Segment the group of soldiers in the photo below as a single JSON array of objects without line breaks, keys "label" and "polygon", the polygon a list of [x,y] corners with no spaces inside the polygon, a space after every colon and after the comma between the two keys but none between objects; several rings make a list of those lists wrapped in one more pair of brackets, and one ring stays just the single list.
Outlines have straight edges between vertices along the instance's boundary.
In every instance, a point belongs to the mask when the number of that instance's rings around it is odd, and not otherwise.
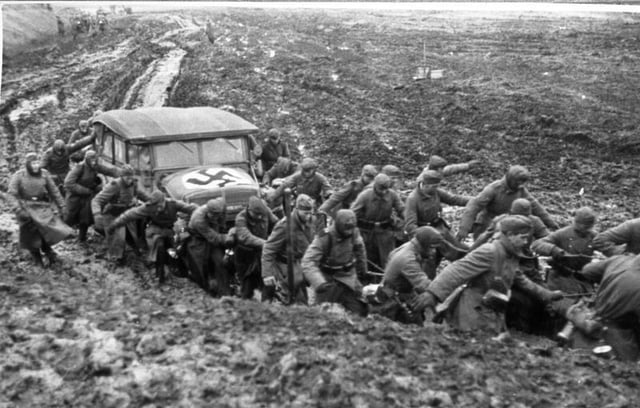
[{"label": "group of soldiers", "polygon": [[[489,184],[476,196],[459,195],[442,189],[442,179],[474,168],[478,161],[449,165],[444,158],[432,156],[406,198],[401,190],[402,174],[397,166],[364,165],[359,177],[334,190],[312,157],[293,161],[279,129],[272,129],[261,149],[262,184],[270,190],[264,197],[251,197],[230,230],[225,224],[226,204],[222,196],[199,206],[170,198],[160,191],[147,192],[138,188],[132,167],[115,168],[99,164],[91,145],[96,137],[81,122],[78,130],[67,142],[56,140],[41,161],[35,153],[26,154],[25,166],[12,177],[9,191],[17,201],[21,246],[29,251],[38,266],[58,261],[51,245],[69,236],[68,225],[77,229],[77,241],[86,246],[89,225],[104,236],[108,260],[123,263],[127,245],[140,255],[145,251],[161,285],[168,278],[166,268],[192,279],[213,296],[237,294],[248,299],[258,295],[262,300],[288,303],[337,303],[361,317],[374,312],[403,323],[446,322],[464,331],[486,330],[501,333],[510,328],[553,337],[558,331],[578,345],[606,341],[621,359],[636,360],[640,355],[640,219],[631,220],[596,235],[597,212],[586,206],[575,210],[572,224],[560,227],[525,187],[531,176],[525,166],[512,165],[503,177]],[[41,226],[43,215],[33,209],[55,206],[64,220],[56,234],[48,232]],[[455,233],[443,217],[443,204],[464,208]],[[100,175],[112,178],[105,186]],[[541,259],[549,263],[543,269]]]}]

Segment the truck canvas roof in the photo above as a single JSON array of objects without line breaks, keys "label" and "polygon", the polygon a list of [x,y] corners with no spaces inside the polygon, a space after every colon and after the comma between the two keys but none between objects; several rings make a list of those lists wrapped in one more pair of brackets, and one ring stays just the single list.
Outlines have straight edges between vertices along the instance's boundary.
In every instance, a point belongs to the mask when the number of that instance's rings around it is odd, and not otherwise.
[{"label": "truck canvas roof", "polygon": [[101,123],[117,134],[135,144],[143,144],[153,142],[205,139],[216,137],[234,136],[257,132],[258,128],[249,122],[234,114],[217,108],[207,107],[176,108],[172,107],[155,107],[153,108],[140,108],[132,110],[113,110],[105,112],[95,118],[94,122]]}]

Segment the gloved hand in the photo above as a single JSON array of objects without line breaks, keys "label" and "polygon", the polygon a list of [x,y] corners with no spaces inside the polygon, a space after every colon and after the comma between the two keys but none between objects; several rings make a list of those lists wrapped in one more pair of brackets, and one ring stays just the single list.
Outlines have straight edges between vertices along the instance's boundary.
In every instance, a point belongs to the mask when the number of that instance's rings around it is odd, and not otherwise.
[{"label": "gloved hand", "polygon": [[224,247],[228,249],[229,248],[233,248],[235,245],[235,237],[236,236],[227,234],[224,241]]},{"label": "gloved hand", "polygon": [[429,291],[426,291],[415,297],[408,302],[408,306],[413,310],[411,311],[419,313],[423,311],[427,308],[434,308],[437,303],[436,297]]},{"label": "gloved hand", "polygon": [[463,230],[458,230],[457,234],[456,235],[456,240],[457,238],[458,242],[463,243],[466,238],[468,234],[469,233]]},{"label": "gloved hand", "polygon": [[560,290],[556,290],[550,291],[552,290],[547,290],[543,296],[543,299],[542,299],[544,303],[549,303],[556,300],[559,300],[563,298],[565,294]]},{"label": "gloved hand", "polygon": [[316,294],[322,294],[327,292],[331,290],[334,286],[333,282],[330,282],[328,281],[321,284],[317,287],[315,289]]},{"label": "gloved hand", "polygon": [[262,301],[271,301],[275,298],[276,290],[276,279],[272,276],[263,278],[263,283],[264,285],[262,291]]}]

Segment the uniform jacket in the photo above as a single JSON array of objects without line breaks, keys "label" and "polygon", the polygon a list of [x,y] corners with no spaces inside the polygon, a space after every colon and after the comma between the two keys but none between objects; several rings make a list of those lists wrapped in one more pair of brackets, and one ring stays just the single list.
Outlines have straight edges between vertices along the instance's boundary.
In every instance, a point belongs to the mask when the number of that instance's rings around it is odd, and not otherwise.
[{"label": "uniform jacket", "polygon": [[533,242],[531,246],[532,250],[540,255],[551,256],[562,250],[570,254],[593,255],[593,240],[596,234],[591,230],[585,237],[577,235],[573,226],[566,226],[543,237]]},{"label": "uniform jacket", "polygon": [[358,196],[363,190],[365,186],[361,179],[353,180],[347,183],[340,189],[332,194],[329,199],[320,206],[319,211],[321,211],[333,215],[333,213],[340,209],[348,209]]},{"label": "uniform jacket", "polygon": [[479,195],[470,200],[466,207],[459,224],[459,230],[466,234],[470,232],[475,221],[481,226],[481,232],[487,228],[491,220],[495,217],[509,212],[513,201],[519,198],[524,198],[530,201],[533,214],[541,218],[545,225],[552,229],[557,229],[557,225],[538,201],[534,199],[525,187],[521,187],[515,191],[508,188],[506,177],[493,182],[483,189]]},{"label": "uniform jacket", "polygon": [[[640,254],[640,218],[629,220],[617,226],[600,233],[594,238],[593,243],[594,248],[599,251],[608,256],[620,254],[622,251],[636,254]],[[616,246],[625,244],[627,248],[616,248]]]},{"label": "uniform jacket", "polygon": [[64,179],[70,168],[69,163],[69,159],[71,154],[92,143],[94,139],[92,134],[71,143],[66,144],[64,149],[61,154],[57,152],[51,147],[45,151],[42,161],[42,167],[48,170],[53,175],[60,177]]},{"label": "uniform jacket", "polygon": [[269,141],[268,141],[262,145],[262,153],[260,157],[262,160],[265,171],[270,169],[275,163],[279,157],[290,157],[289,149],[286,143],[282,141],[280,141],[275,145]]},{"label": "uniform jacket", "polygon": [[64,209],[64,204],[63,199],[58,189],[55,185],[48,171],[41,168],[41,174],[36,176],[32,175],[25,169],[21,169],[12,177],[9,185],[8,192],[18,200],[31,201],[51,201],[55,203],[59,209]]},{"label": "uniform jacket", "polygon": [[[640,315],[640,257],[633,255],[618,255],[604,260],[586,265],[581,272],[583,276],[592,281],[599,282],[595,303],[596,314],[604,320],[616,320],[631,314],[639,323]],[[636,330],[639,328],[636,322]]]},{"label": "uniform jacket", "polygon": [[467,284],[467,288],[463,292],[449,319],[451,324],[463,330],[471,330],[483,328],[499,331],[505,329],[504,314],[491,309],[482,302],[483,295],[498,282],[506,289],[515,286],[538,297],[544,297],[547,291],[527,278],[519,269],[519,258],[504,240],[497,240],[486,244],[471,252],[463,258],[449,265],[429,284],[428,291],[435,295],[438,300],[443,301],[458,287],[463,284]]},{"label": "uniform jacket", "polygon": [[154,226],[170,230],[178,219],[178,213],[191,214],[198,208],[195,204],[188,204],[179,200],[166,199],[164,208],[159,212],[155,205],[150,205],[146,203],[130,209],[126,211],[122,214],[114,221],[113,226],[117,228],[133,221],[147,219],[150,226]]},{"label": "uniform jacket", "polygon": [[235,221],[237,244],[246,247],[257,249],[261,249],[269,235],[270,228],[278,221],[277,217],[270,211],[262,220],[255,219],[250,216],[247,209],[246,209],[237,214]]},{"label": "uniform jacket", "polygon": [[[277,222],[263,247],[262,260],[262,271],[263,277],[273,276],[273,272],[276,268],[276,264],[282,260],[286,259],[287,243],[287,237],[286,233],[287,225],[287,220],[284,218]],[[303,256],[312,241],[315,234],[315,230],[313,221],[310,225],[305,225],[300,222],[296,210],[291,213],[291,220],[293,224],[293,253],[294,261],[299,261]]]},{"label": "uniform jacket", "polygon": [[205,240],[214,246],[224,247],[227,236],[226,234],[220,232],[225,224],[225,216],[222,214],[215,218],[210,218],[207,211],[207,206],[203,205],[194,210],[188,225],[190,232],[197,237]]},{"label": "uniform jacket", "polygon": [[276,179],[289,177],[293,174],[298,171],[298,165],[293,163],[275,163],[269,170],[264,173],[263,180],[264,184],[269,185]]},{"label": "uniform jacket", "polygon": [[[359,232],[356,228],[353,235],[345,238],[340,236],[332,225],[326,233],[317,235],[303,256],[302,267],[305,278],[314,289],[323,283],[333,279],[346,285],[356,292],[362,291],[362,286],[357,277],[366,273],[366,253],[364,243]],[[323,269],[323,264],[332,267],[337,267],[352,264],[350,267],[338,270]]]},{"label": "uniform jacket", "polygon": [[90,196],[95,193],[101,184],[101,181],[97,174],[103,174],[112,177],[119,177],[119,171],[113,167],[108,167],[102,164],[97,164],[95,168],[89,167],[86,163],[82,162],[75,166],[67,175],[64,181],[64,189],[68,196]]},{"label": "uniform jacket", "polygon": [[303,177],[302,173],[299,171],[286,179],[284,183],[277,189],[275,194],[277,198],[282,195],[286,187],[290,188],[294,191],[295,195],[305,194],[314,199],[317,205],[321,204],[332,192],[331,188],[325,176],[317,172],[311,178],[307,179]]},{"label": "uniform jacket", "polygon": [[149,195],[142,190],[138,190],[136,181],[130,186],[128,186],[123,183],[122,179],[118,178],[118,179],[113,180],[98,193],[93,199],[91,203],[91,207],[93,215],[101,214],[106,210],[107,205],[121,206],[123,210],[134,206],[136,198],[145,202],[149,200]]},{"label": "uniform jacket", "polygon": [[369,188],[360,193],[351,207],[359,221],[363,220],[369,222],[380,222],[391,221],[393,210],[395,210],[397,215],[403,215],[404,211],[404,205],[400,199],[396,191],[389,189],[387,193],[382,197],[376,194],[374,188]]},{"label": "uniform jacket", "polygon": [[[430,282],[430,280],[422,268],[423,261],[429,261],[420,255],[419,245],[412,240],[395,249],[390,255],[388,263],[385,268],[384,276],[382,282],[383,285],[399,293],[408,294],[415,292],[421,293],[426,290]],[[435,262],[431,265],[435,276]]]},{"label": "uniform jacket", "polygon": [[441,203],[457,206],[465,206],[471,197],[462,196],[453,194],[441,189],[437,189],[435,193],[430,195],[424,195],[418,187],[411,192],[406,201],[406,205],[404,214],[405,230],[412,237],[417,227],[428,225],[436,220],[440,217],[442,208]]},{"label": "uniform jacket", "polygon": [[[510,214],[503,214],[493,219],[487,230],[480,234],[474,242],[472,249],[474,249],[487,242],[498,237],[500,233],[499,222]],[[540,218],[534,215],[528,215],[527,217],[531,221],[532,227],[531,233],[529,238],[529,242],[540,239],[549,235],[549,231]]]}]

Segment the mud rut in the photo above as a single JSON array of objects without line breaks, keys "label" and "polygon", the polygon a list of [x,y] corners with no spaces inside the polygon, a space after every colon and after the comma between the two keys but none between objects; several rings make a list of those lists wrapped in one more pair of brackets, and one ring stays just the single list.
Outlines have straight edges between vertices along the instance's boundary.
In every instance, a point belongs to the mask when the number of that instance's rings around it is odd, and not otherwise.
[{"label": "mud rut", "polygon": [[[107,263],[89,247],[83,248],[70,241],[56,246],[63,263],[47,270],[35,270],[16,248],[17,225],[5,201],[0,219],[0,290],[2,294],[0,350],[5,362],[0,368],[0,406],[242,406],[321,406],[325,407],[448,406],[601,406],[620,407],[636,405],[639,384],[634,367],[595,358],[587,354],[561,350],[548,340],[520,336],[504,341],[470,338],[440,327],[409,328],[375,317],[363,320],[345,315],[339,308],[287,308],[232,299],[211,299],[187,281],[173,278],[165,288],[157,289],[146,266],[133,258],[127,267],[117,268]],[[1,149],[8,154],[0,159],[3,177],[10,175],[26,150],[46,148],[55,136],[69,135],[78,118],[88,118],[96,109],[162,105],[172,98],[182,59],[196,47],[204,23],[185,16],[164,15],[135,21],[136,36],[114,35],[114,47],[88,37],[82,49],[68,55],[43,57],[54,66],[40,66],[35,75],[27,69],[4,78],[0,112],[4,117]],[[328,92],[336,91],[317,78],[306,76],[308,92],[320,86]],[[317,149],[317,141],[309,140],[310,147]],[[42,121],[42,117],[58,118],[54,121]],[[91,245],[101,245],[95,236]],[[165,25],[176,28],[166,32]]]}]

